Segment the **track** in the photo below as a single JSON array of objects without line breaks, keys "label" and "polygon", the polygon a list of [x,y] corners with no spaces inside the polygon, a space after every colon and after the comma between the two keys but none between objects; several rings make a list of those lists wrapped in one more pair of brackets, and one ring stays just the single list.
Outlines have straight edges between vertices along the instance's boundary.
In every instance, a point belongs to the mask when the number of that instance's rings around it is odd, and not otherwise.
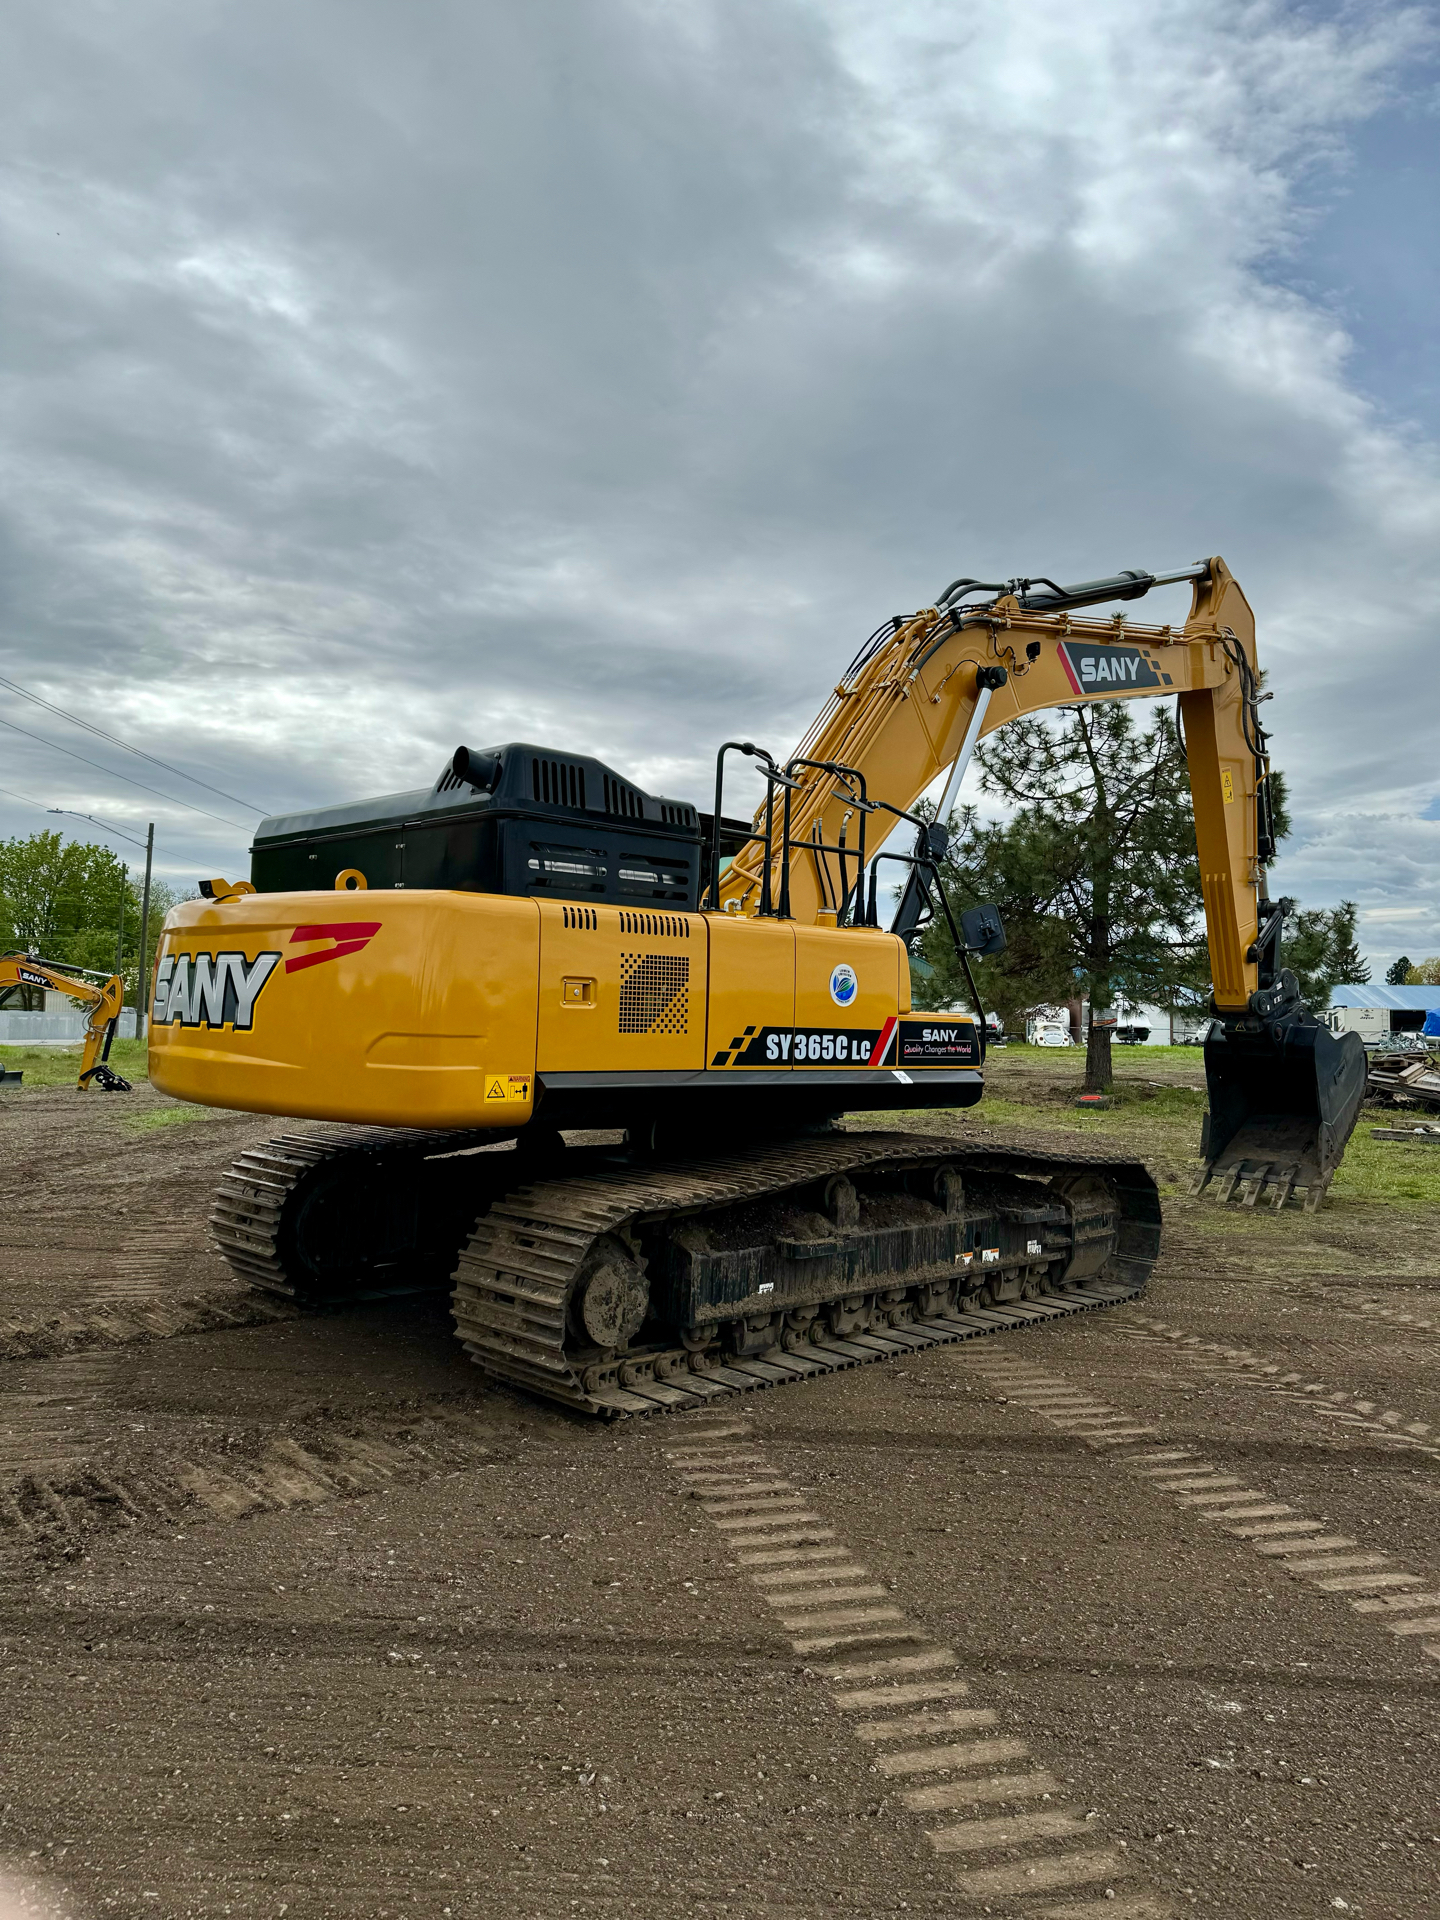
[{"label": "track", "polygon": [[[1153,1183],[1141,1167],[1096,1156],[1000,1153],[966,1148],[938,1154],[934,1137],[878,1134],[799,1142],[671,1169],[614,1169],[577,1181],[545,1182],[503,1198],[477,1223],[456,1270],[454,1308],[458,1332],[472,1358],[493,1375],[590,1413],[614,1416],[687,1408],[1065,1315],[1117,1304],[1142,1292],[1159,1246],[1159,1210]],[[1122,1218],[1119,1254],[1084,1285],[1062,1286],[1033,1298],[914,1317],[914,1297],[887,1311],[893,1320],[844,1338],[810,1332],[757,1356],[722,1361],[680,1346],[599,1365],[578,1366],[567,1351],[567,1316],[575,1285],[601,1240],[664,1218],[775,1195],[840,1173],[946,1166],[958,1171],[1059,1176],[1075,1170],[1103,1175],[1120,1195]]]}]

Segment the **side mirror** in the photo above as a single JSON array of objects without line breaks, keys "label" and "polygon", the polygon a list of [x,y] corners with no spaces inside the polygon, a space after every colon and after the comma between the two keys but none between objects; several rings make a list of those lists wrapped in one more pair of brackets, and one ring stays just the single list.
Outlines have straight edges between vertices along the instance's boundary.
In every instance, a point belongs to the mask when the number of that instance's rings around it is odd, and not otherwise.
[{"label": "side mirror", "polygon": [[960,930],[966,950],[981,957],[996,956],[1006,951],[1007,941],[998,908],[993,904],[987,903],[965,910],[960,917]]}]

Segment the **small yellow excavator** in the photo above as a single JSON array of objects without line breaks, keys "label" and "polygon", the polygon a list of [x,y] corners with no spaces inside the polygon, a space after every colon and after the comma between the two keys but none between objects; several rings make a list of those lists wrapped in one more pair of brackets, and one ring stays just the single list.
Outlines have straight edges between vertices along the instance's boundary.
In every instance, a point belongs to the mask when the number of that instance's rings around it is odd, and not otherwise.
[{"label": "small yellow excavator", "polygon": [[[107,1065],[124,997],[124,982],[119,975],[106,977],[102,972],[44,960],[31,954],[14,953],[0,957],[0,1007],[17,989],[34,988],[58,991],[87,1005],[89,1012],[77,1087],[83,1091],[94,1086],[105,1092],[131,1092],[131,1084]],[[4,1072],[4,1078],[19,1081],[19,1072]]]},{"label": "small yellow excavator", "polygon": [[[1364,1048],[1315,1021],[1279,960],[1284,903],[1267,897],[1273,840],[1252,611],[1221,558],[1172,573],[1128,573],[1066,587],[1047,579],[954,580],[930,607],[884,623],[855,656],[797,751],[783,762],[746,740],[720,747],[712,811],[646,792],[597,759],[523,743],[456,751],[430,788],[262,822],[247,882],[211,881],[167,918],[153,987],[150,1063],[155,1084],[188,1101],[347,1124],[281,1136],[242,1155],[221,1184],[211,1226],[232,1267],[258,1285],[310,1303],[452,1285],[456,1331],[490,1375],[602,1416],[682,1407],[1125,1300],[1141,1290],[1157,1255],[1162,1214],[1152,1175],[1127,1156],[1014,1150],[924,1134],[840,1129],[842,1114],[967,1108],[981,1098],[986,1018],[914,1012],[907,945],[940,914],[962,959],[1004,951],[998,914],[982,904],[954,919],[939,880],[949,807],[978,740],[1013,717],[1082,701],[1177,696],[1186,740],[1214,992],[1201,1179],[1244,1206],[1318,1205],[1353,1128],[1365,1084]],[[1193,595],[1182,626],[1077,614],[1183,580]],[[725,815],[723,777],[734,754],[759,767],[766,798],[750,822]],[[886,862],[904,883],[890,928],[878,925],[878,881]],[[918,798],[950,770],[936,820],[915,813]]]}]

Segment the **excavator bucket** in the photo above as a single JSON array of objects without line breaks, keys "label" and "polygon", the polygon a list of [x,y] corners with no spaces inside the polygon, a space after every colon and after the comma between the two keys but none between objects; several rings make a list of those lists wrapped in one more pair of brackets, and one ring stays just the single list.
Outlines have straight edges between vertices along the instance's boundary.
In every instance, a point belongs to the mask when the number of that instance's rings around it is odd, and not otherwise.
[{"label": "excavator bucket", "polygon": [[1204,1164],[1192,1191],[1198,1195],[1215,1179],[1222,1204],[1236,1198],[1243,1207],[1256,1207],[1270,1188],[1269,1203],[1278,1212],[1294,1197],[1310,1212],[1319,1207],[1359,1115],[1366,1087],[1367,1065],[1364,1046],[1357,1034],[1334,1035],[1307,1013],[1281,1024],[1247,1023],[1248,1030],[1216,1023],[1204,1047],[1208,1100],[1200,1150]]}]

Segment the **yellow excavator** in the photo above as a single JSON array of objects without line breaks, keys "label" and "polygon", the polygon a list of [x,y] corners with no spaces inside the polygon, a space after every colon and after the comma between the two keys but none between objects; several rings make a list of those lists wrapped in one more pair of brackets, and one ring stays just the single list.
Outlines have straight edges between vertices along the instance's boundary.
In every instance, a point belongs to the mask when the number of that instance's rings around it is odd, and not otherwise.
[{"label": "yellow excavator", "polygon": [[[107,1065],[124,997],[124,983],[120,976],[49,961],[27,953],[0,954],[0,1007],[18,990],[28,988],[61,992],[89,1008],[77,1086],[81,1091],[94,1087],[107,1092],[130,1092],[131,1084]],[[0,1069],[0,1077],[11,1079],[12,1073]],[[18,1083],[19,1071],[12,1075]]]},{"label": "yellow excavator", "polygon": [[[1122,1301],[1142,1289],[1158,1252],[1161,1218],[1155,1181],[1134,1158],[1020,1151],[920,1134],[840,1129],[840,1115],[970,1106],[982,1097],[985,1015],[918,1014],[911,1006],[908,943],[940,914],[962,960],[1004,950],[998,913],[983,904],[954,919],[938,880],[950,804],[978,740],[1016,716],[1095,699],[1178,697],[1188,756],[1214,994],[1201,1181],[1246,1205],[1317,1204],[1339,1162],[1365,1088],[1364,1049],[1315,1021],[1279,960],[1284,903],[1267,898],[1273,840],[1252,611],[1221,558],[1167,574],[1132,572],[1067,587],[1046,579],[956,580],[922,612],[888,621],[861,647],[797,751],[783,762],[745,740],[720,747],[712,811],[646,792],[598,760],[523,743],[456,751],[429,788],[262,822],[247,882],[210,881],[167,917],[154,981],[149,1063],[155,1084],[186,1100],[343,1125],[283,1135],[242,1155],[220,1186],[211,1226],[232,1267],[262,1288],[326,1303],[451,1284],[457,1334],[490,1375],[598,1415],[681,1407]],[[1193,602],[1181,627],[1076,613],[1184,580]],[[751,821],[726,816],[723,780],[739,755],[764,776],[766,798]],[[878,884],[902,881],[891,927],[878,925]],[[937,818],[917,815],[917,801],[949,770]]]}]

